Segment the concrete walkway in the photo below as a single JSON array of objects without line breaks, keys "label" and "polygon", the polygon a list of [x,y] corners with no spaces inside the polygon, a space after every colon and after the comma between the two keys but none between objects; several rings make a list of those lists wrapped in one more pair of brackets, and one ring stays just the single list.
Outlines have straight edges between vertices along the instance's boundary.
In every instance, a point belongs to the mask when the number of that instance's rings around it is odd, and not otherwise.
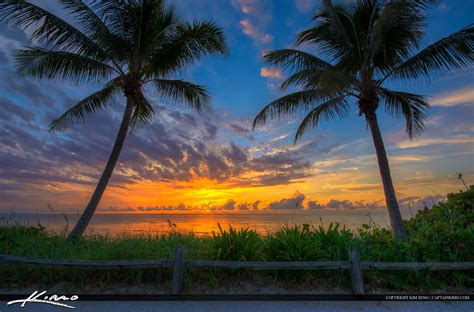
[{"label": "concrete walkway", "polygon": [[96,312],[106,311],[115,312],[127,312],[131,311],[142,312],[209,312],[216,311],[231,312],[235,311],[256,312],[287,312],[292,311],[305,312],[322,311],[326,312],[347,311],[364,311],[369,312],[400,311],[415,312],[419,311],[442,312],[474,312],[474,302],[409,302],[405,301],[395,302],[377,302],[373,301],[367,302],[359,301],[333,302],[295,301],[291,302],[285,301],[272,302],[256,301],[251,302],[231,301],[191,301],[155,302],[151,301],[131,302],[111,302],[77,301],[67,303],[75,307],[75,309],[70,309],[48,305],[35,303],[28,303],[23,309],[19,305],[11,306],[7,306],[5,302],[0,302],[0,312],[8,312],[19,311],[26,312],[30,311],[39,312],[73,311]]}]

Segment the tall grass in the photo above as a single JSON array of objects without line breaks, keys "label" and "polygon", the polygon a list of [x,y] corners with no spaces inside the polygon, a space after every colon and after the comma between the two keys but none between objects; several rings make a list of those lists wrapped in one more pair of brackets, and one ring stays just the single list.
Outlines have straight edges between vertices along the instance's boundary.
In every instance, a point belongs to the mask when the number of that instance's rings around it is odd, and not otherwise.
[{"label": "tall grass", "polygon": [[218,222],[219,233],[212,232],[212,238],[210,248],[208,254],[211,259],[220,260],[232,260],[245,261],[258,260],[261,256],[261,250],[262,240],[256,231],[246,228],[237,230],[229,225],[229,230],[223,230],[220,224]]}]

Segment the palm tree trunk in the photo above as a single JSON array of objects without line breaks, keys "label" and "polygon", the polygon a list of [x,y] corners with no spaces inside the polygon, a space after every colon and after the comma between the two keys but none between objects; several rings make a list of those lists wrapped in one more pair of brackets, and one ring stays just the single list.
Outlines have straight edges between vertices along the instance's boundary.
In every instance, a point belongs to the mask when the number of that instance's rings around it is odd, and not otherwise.
[{"label": "palm tree trunk", "polygon": [[129,128],[131,116],[133,111],[133,106],[130,99],[128,97],[127,103],[121,124],[111,153],[106,166],[91,198],[86,208],[67,239],[72,240],[76,239],[82,235],[89,223],[101,199],[109,181],[119,156]]},{"label": "palm tree trunk", "polygon": [[367,121],[371,130],[372,137],[376,152],[381,177],[384,189],[386,204],[388,210],[391,223],[392,232],[395,239],[402,240],[406,239],[406,231],[402,219],[392,180],[388,161],[382,137],[378,124],[375,111],[373,110],[365,113]]}]

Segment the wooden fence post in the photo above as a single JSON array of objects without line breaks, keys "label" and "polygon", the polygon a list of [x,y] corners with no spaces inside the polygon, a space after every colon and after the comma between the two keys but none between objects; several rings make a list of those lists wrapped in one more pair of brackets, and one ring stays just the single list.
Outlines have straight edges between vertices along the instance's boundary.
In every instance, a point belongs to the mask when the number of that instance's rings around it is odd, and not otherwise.
[{"label": "wooden fence post", "polygon": [[183,265],[184,257],[184,249],[182,245],[178,245],[176,249],[175,255],[173,263],[172,287],[172,294],[178,294],[181,292],[183,277],[183,273],[184,269]]},{"label": "wooden fence post", "polygon": [[352,289],[354,294],[364,294],[364,288],[363,277],[360,263],[360,259],[359,252],[356,250],[350,250],[352,249],[348,250],[349,261],[351,262],[351,279]]}]

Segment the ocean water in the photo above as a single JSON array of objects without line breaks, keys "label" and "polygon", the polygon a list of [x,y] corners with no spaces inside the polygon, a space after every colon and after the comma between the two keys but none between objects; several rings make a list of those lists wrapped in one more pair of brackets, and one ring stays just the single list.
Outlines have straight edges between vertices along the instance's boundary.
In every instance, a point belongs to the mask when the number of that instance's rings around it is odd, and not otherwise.
[{"label": "ocean water", "polygon": [[[227,213],[223,212],[185,213],[135,214],[95,214],[85,234],[92,234],[96,233],[114,235],[123,233],[132,234],[159,234],[174,231],[185,233],[193,232],[198,235],[212,235],[212,231],[218,231],[218,223],[220,223],[223,229],[228,229],[229,225],[236,229],[245,228],[251,228],[263,235],[270,233],[283,226],[290,225],[311,224],[315,226],[327,226],[331,223],[339,222],[340,226],[352,229],[359,227],[365,223],[374,223],[381,227],[388,227],[390,223],[387,212],[383,210],[373,210],[369,211],[357,210],[305,210],[301,211],[252,211]],[[0,214],[0,224],[13,224],[17,223],[34,225],[39,224],[45,226],[47,230],[55,232],[67,229],[71,230],[78,218],[78,214],[23,214]]]}]

